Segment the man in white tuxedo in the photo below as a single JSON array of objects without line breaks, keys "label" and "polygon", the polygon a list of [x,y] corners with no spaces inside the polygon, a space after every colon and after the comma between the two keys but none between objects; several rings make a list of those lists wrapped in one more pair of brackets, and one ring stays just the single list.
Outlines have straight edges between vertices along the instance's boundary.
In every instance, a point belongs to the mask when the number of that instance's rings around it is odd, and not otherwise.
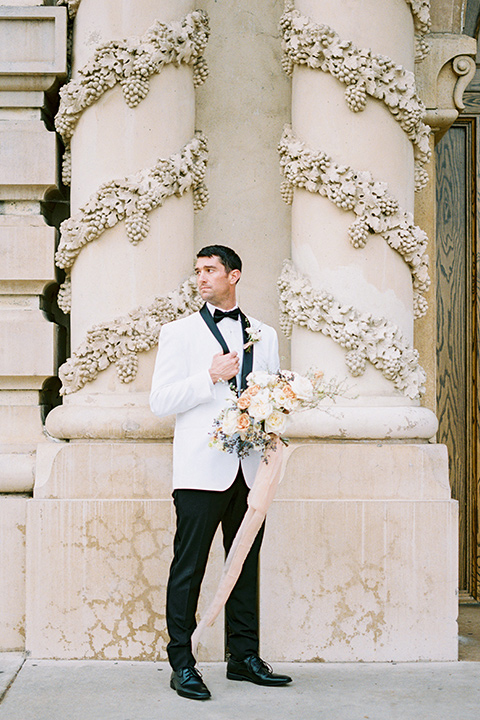
[{"label": "man in white tuxedo", "polygon": [[[167,625],[170,638],[167,650],[172,670],[170,685],[180,696],[202,700],[209,699],[210,693],[196,668],[191,646],[191,636],[196,626],[195,613],[211,544],[218,525],[222,524],[224,548],[227,554],[247,508],[247,496],[260,461],[260,453],[252,452],[243,460],[208,445],[214,420],[226,405],[230,386],[240,391],[245,387],[247,374],[253,370],[276,372],[279,367],[277,334],[274,329],[244,315],[236,305],[236,287],[241,275],[242,264],[238,254],[222,244],[204,247],[198,254],[195,269],[199,292],[205,303],[200,311],[162,327],[150,397],[151,410],[158,416],[176,415],[173,449],[173,493],[177,522],[173,557],[167,589]],[[227,665],[227,678],[234,680],[244,680],[267,686],[278,686],[290,683],[291,677],[275,674],[259,656],[257,604],[258,556],[263,535],[262,527],[246,560],[240,576],[226,604],[229,659]],[[260,339],[245,350],[248,339],[247,327],[260,331]]]}]

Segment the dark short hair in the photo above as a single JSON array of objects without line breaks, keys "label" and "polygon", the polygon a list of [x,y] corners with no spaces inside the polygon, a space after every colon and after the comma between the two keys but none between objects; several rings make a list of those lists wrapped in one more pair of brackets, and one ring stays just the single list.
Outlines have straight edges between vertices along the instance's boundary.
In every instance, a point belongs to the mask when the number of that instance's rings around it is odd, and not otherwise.
[{"label": "dark short hair", "polygon": [[197,258],[204,257],[210,257],[217,256],[228,274],[233,270],[242,270],[242,261],[236,252],[232,249],[223,245],[211,245],[203,248],[197,253]]}]

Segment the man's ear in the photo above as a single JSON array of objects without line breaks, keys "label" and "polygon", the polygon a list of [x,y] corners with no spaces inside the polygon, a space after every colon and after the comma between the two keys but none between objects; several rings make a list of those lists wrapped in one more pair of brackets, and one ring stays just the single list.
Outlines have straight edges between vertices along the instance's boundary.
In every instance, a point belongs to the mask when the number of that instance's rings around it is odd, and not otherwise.
[{"label": "man's ear", "polygon": [[230,272],[230,280],[231,284],[236,284],[239,280],[241,276],[241,271],[237,269],[235,269]]}]

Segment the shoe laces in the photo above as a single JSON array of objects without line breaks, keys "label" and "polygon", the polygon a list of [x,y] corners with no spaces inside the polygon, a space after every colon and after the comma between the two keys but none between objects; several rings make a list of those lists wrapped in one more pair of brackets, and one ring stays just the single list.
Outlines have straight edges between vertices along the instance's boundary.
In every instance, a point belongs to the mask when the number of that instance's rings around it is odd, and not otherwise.
[{"label": "shoe laces", "polygon": [[194,677],[200,680],[202,679],[202,675],[200,671],[194,667],[189,666],[184,669],[183,673],[185,681],[186,680],[188,680]]},{"label": "shoe laces", "polygon": [[261,658],[257,655],[252,655],[250,659],[251,665],[257,670],[262,669],[269,674],[273,674],[273,668]]}]

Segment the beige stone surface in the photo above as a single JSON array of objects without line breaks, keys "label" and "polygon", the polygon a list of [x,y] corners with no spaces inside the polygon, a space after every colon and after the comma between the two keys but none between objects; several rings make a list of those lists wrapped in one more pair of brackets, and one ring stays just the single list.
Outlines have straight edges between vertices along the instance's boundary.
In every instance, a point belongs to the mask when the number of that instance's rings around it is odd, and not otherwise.
[{"label": "beige stone surface", "polygon": [[26,508],[27,498],[20,496],[14,497],[0,496],[0,651],[23,650],[25,641],[25,542]]},{"label": "beige stone surface", "polygon": [[9,376],[26,376],[38,378],[37,383],[31,387],[40,387],[44,379],[54,374],[53,359],[54,325],[45,321],[40,311],[20,310],[9,309],[3,311],[0,317],[0,375]]},{"label": "beige stone surface", "polygon": [[17,403],[13,395],[23,395],[23,391],[14,391],[7,396],[12,400],[8,405],[4,406],[0,405],[0,430],[1,446],[4,450],[3,442],[7,445],[11,444],[15,445],[29,443],[37,443],[43,439],[40,411],[39,407],[32,404],[24,405]]},{"label": "beige stone surface", "polygon": [[450,500],[447,448],[443,445],[414,445],[399,443],[330,443],[298,444],[293,440],[291,446],[293,451],[286,465],[285,474],[276,495],[278,500],[300,501],[310,500]]},{"label": "beige stone surface", "polygon": [[5,187],[0,188],[1,199],[8,199],[17,197],[14,189],[19,186],[29,186],[32,191],[35,185],[35,198],[41,201],[46,190],[50,187],[55,185],[57,175],[56,152],[56,141],[55,134],[47,131],[42,122],[3,122],[0,131],[0,185]]},{"label": "beige stone surface", "polygon": [[23,452],[15,447],[7,448],[12,452],[0,452],[0,493],[20,493],[31,492],[34,484],[35,466],[35,450],[24,447]]},{"label": "beige stone surface", "polygon": [[33,289],[40,293],[47,281],[51,280],[53,272],[53,259],[55,240],[55,229],[39,222],[40,218],[34,216],[28,223],[29,218],[20,218],[4,217],[0,225],[0,287],[6,281],[16,281],[22,282],[26,280],[39,281],[38,285]]},{"label": "beige stone surface", "polygon": [[[221,243],[236,248],[245,264],[238,290],[240,304],[246,312],[278,328],[278,305],[276,285],[283,259],[290,255],[290,211],[281,198],[279,190],[281,180],[277,148],[284,124],[290,121],[291,82],[281,69],[281,52],[278,24],[284,2],[260,3],[256,0],[240,0],[234,4],[206,0],[201,6],[209,13],[212,32],[205,54],[210,70],[210,77],[196,92],[197,124],[209,137],[210,157],[206,178],[211,197],[208,205],[195,217],[195,246],[199,249],[206,244]],[[290,366],[289,342],[280,334],[281,367]]]},{"label": "beige stone surface", "polygon": [[291,660],[317,662],[377,662],[457,659],[457,505],[455,501],[359,500],[276,500],[269,514],[261,564],[261,652],[272,661]]},{"label": "beige stone surface", "polygon": [[[171,500],[128,501],[116,500],[32,500],[28,507],[27,531],[28,545],[27,568],[27,649],[34,657],[151,660],[166,659],[165,590],[172,555],[173,511]],[[219,660],[223,658],[223,624],[221,619],[206,633],[199,657],[204,660]],[[215,588],[222,563],[220,545],[217,541],[204,584],[206,597],[199,611],[206,606],[209,588]]]},{"label": "beige stone surface", "polygon": [[172,479],[172,442],[158,443],[47,443],[37,448],[37,470],[35,486],[35,498],[40,499],[68,498],[73,499],[170,499]]}]

